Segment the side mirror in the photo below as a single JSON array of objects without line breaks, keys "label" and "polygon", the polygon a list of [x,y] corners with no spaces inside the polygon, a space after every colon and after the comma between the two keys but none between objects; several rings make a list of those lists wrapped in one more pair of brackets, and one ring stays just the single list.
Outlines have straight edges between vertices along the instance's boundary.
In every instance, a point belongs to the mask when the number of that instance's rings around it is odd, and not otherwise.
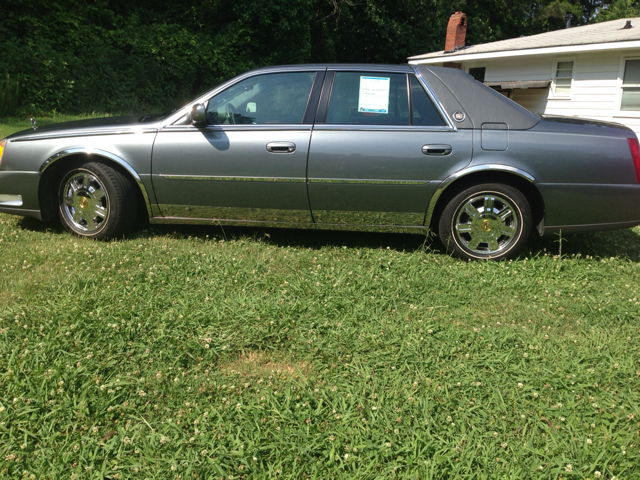
[{"label": "side mirror", "polygon": [[191,121],[194,126],[201,127],[206,126],[206,113],[205,108],[203,104],[194,104],[191,110]]}]

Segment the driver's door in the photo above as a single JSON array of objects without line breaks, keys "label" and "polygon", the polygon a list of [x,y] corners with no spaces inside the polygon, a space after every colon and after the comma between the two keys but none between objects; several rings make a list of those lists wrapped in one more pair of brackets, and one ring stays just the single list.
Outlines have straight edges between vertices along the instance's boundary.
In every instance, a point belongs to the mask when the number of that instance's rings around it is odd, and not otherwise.
[{"label": "driver's door", "polygon": [[152,179],[160,210],[165,217],[283,222],[311,222],[306,185],[306,164],[312,126],[312,115],[304,115],[308,108],[314,114],[316,105],[308,105],[314,83],[320,87],[324,74],[313,71],[293,71],[293,72],[261,74],[244,79],[212,97],[207,103],[207,126],[200,128],[190,125],[169,125],[158,133],[154,146],[152,160]]}]

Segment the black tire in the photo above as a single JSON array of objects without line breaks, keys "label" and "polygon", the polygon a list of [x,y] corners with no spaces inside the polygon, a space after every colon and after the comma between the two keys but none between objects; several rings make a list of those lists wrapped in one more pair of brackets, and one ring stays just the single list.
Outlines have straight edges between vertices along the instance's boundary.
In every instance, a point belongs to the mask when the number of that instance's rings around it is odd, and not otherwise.
[{"label": "black tire", "polygon": [[517,189],[509,185],[496,183],[475,185],[457,194],[446,206],[439,221],[439,236],[448,252],[459,258],[477,260],[498,260],[514,256],[529,239],[533,222],[531,208],[525,196]]},{"label": "black tire", "polygon": [[80,237],[102,240],[123,235],[132,229],[136,221],[139,207],[135,190],[130,180],[118,171],[104,164],[95,162],[88,162],[75,165],[61,176],[58,186],[58,208],[61,221],[64,227],[73,234]]}]

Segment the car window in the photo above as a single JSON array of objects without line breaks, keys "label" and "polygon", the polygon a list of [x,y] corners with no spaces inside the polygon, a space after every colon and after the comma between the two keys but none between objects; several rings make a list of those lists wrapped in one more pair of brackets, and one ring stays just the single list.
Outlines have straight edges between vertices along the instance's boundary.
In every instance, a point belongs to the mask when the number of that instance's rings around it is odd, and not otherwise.
[{"label": "car window", "polygon": [[303,119],[311,88],[316,72],[291,72],[285,73],[260,75],[248,78],[234,85],[213,97],[209,101],[207,107],[207,123],[214,125],[245,124],[301,124]]},{"label": "car window", "polygon": [[413,75],[411,78],[412,117],[412,125],[429,126],[446,126],[445,122],[438,112],[431,99],[427,94],[417,79]]},{"label": "car window", "polygon": [[330,124],[375,125],[409,125],[409,114],[406,74],[386,73],[351,72],[336,72],[334,80],[325,123]]}]

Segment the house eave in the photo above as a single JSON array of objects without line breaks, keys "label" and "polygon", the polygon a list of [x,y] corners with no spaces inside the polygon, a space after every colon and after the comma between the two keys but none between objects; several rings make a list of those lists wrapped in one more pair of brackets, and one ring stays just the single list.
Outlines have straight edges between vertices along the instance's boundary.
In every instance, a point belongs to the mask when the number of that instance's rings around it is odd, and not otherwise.
[{"label": "house eave", "polygon": [[409,65],[424,65],[437,64],[445,62],[461,62],[513,57],[540,55],[553,55],[570,54],[584,52],[596,52],[612,50],[623,50],[640,48],[640,40],[618,42],[550,47],[530,49],[512,50],[488,52],[463,54],[465,53],[444,55],[429,58],[409,57]]}]

